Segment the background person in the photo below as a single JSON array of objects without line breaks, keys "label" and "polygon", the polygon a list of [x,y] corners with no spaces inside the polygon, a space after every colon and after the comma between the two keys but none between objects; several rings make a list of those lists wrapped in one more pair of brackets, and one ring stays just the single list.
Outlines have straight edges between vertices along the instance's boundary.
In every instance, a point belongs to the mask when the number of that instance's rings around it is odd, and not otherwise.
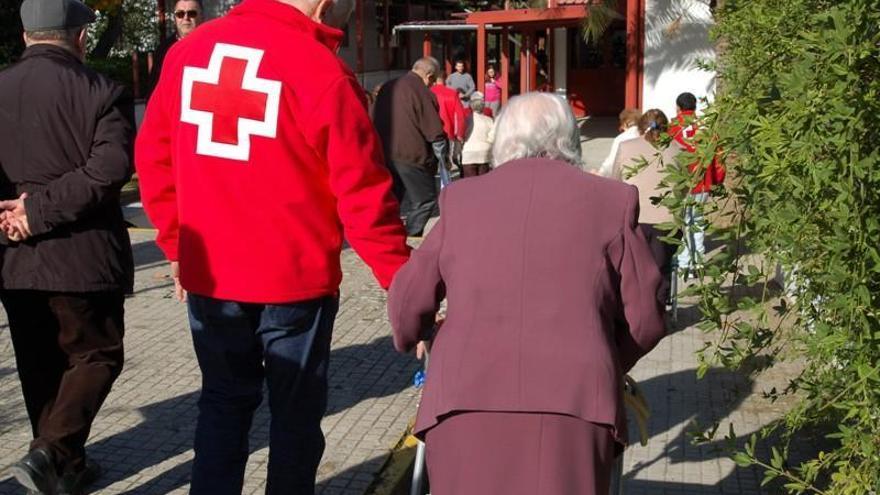
[{"label": "background person", "polygon": [[611,177],[613,172],[615,160],[619,147],[622,142],[637,138],[643,135],[639,128],[639,120],[641,116],[641,112],[637,109],[624,109],[619,115],[619,134],[613,139],[611,150],[601,165],[598,174],[604,177]]},{"label": "background person", "polygon": [[501,81],[493,65],[489,65],[486,73],[485,94],[485,104],[492,112],[492,117],[498,117],[501,106],[502,93],[504,82]]},{"label": "background person", "polygon": [[664,305],[668,301],[670,288],[670,276],[672,272],[672,262],[678,245],[662,241],[661,238],[669,235],[669,231],[659,225],[674,221],[673,216],[665,206],[656,203],[670,190],[660,184],[665,177],[664,167],[674,163],[681,150],[675,145],[663,145],[661,137],[667,130],[669,120],[661,110],[651,109],[640,117],[637,127],[642,136],[621,143],[613,167],[613,177],[635,186],[639,192],[639,225],[649,243],[656,263],[660,270],[662,277],[657,297]]},{"label": "background person", "polygon": [[624,374],[664,336],[663,308],[654,297],[661,278],[637,222],[638,194],[634,187],[582,172],[578,127],[567,102],[550,94],[531,93],[511,99],[499,119],[493,151],[494,171],[479,180],[462,180],[443,190],[440,221],[394,279],[387,304],[396,349],[405,353],[430,336],[440,300],[447,298],[447,319],[434,336],[431,363],[414,431],[425,440],[432,492],[441,495],[497,494],[607,495],[616,444],[626,442],[626,421],[621,393]]},{"label": "background person", "polygon": [[487,174],[490,169],[491,150],[494,140],[494,122],[492,118],[487,116],[482,113],[484,105],[483,95],[479,92],[474,92],[469,103],[472,111],[468,118],[468,134],[462,150],[462,177],[470,177]]},{"label": "background person", "polygon": [[465,123],[465,112],[457,92],[445,85],[445,73],[441,70],[430,89],[438,101],[439,113],[449,144],[450,158],[453,163],[460,166],[460,159],[462,144],[464,140],[466,128]]},{"label": "background person", "polygon": [[174,9],[172,13],[175,27],[175,34],[168,37],[157,47],[153,61],[153,65],[146,94],[148,100],[159,80],[163,63],[168,50],[178,41],[184,38],[203,22],[203,7],[202,0],[179,0],[174,4]]},{"label": "background person", "polygon": [[473,93],[476,89],[475,83],[472,76],[464,70],[466,69],[465,61],[460,59],[455,61],[454,67],[454,71],[449,77],[446,85],[455,90],[459,93],[463,104],[467,103]]},{"label": "background person", "polygon": [[[719,161],[714,157],[703,171],[699,158],[688,166],[692,174],[702,173],[702,177],[690,193],[690,204],[685,211],[685,242],[683,248],[678,256],[678,266],[685,271],[685,277],[696,270],[705,254],[705,221],[702,213],[703,205],[708,199],[711,189],[715,186],[723,183],[725,176],[725,169]],[[696,153],[696,137],[699,130],[695,114],[697,99],[692,93],[685,92],[679,95],[676,100],[677,115],[669,127],[669,134],[684,152]]]},{"label": "background person", "polygon": [[440,71],[439,63],[430,57],[417,60],[410,72],[383,85],[377,97],[373,112],[373,120],[381,138],[387,162],[395,183],[395,194],[401,203],[409,203],[409,210],[405,211],[407,235],[418,237],[422,235],[425,227],[437,204],[437,187],[435,176],[438,171],[438,164],[445,167],[448,154],[447,136],[439,113],[437,100],[428,88],[432,85]]},{"label": "background person", "polygon": [[[144,206],[158,232],[157,243],[171,262],[179,297],[186,291],[193,342],[202,377],[190,491],[194,495],[240,494],[249,452],[249,433],[254,412],[261,402],[265,382],[271,416],[266,494],[312,494],[325,443],[320,423],[327,406],[328,361],[341,280],[340,253],[344,239],[362,256],[384,288],[409,254],[380,143],[367,114],[364,92],[353,74],[336,55],[355,0],[245,0],[225,16],[200,29],[170,51],[157,89],[148,105],[137,143],[136,161]],[[247,119],[249,134],[238,127]]]},{"label": "background person", "polygon": [[0,190],[0,227],[9,243],[2,248],[2,302],[7,314],[22,391],[34,438],[28,454],[10,469],[17,481],[34,493],[77,495],[101,473],[97,464],[86,458],[85,445],[97,413],[123,367],[124,297],[133,287],[133,265],[131,245],[119,201],[120,189],[130,180],[134,124],[132,100],[124,88],[85,66],[86,25],[95,21],[95,13],[77,0],[25,0],[20,7],[26,48],[19,62],[0,72]]}]

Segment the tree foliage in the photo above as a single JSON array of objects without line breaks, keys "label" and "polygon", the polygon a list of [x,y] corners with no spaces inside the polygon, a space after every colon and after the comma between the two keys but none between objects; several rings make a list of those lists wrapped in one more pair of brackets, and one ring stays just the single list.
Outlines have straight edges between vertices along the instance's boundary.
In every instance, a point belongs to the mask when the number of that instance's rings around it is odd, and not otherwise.
[{"label": "tree foliage", "polygon": [[91,58],[124,57],[133,52],[144,52],[154,50],[158,44],[159,36],[155,0],[89,0],[89,4],[98,11],[98,17],[97,22],[91,26],[89,52]]},{"label": "tree foliage", "polygon": [[0,68],[15,61],[23,50],[22,31],[19,12],[19,6],[20,2],[8,1],[6,2],[0,2]]},{"label": "tree foliage", "polygon": [[[716,68],[721,90],[704,117],[697,154],[705,163],[721,149],[731,177],[726,189],[715,191],[715,200],[708,203],[709,233],[724,245],[707,257],[699,274],[702,280],[692,288],[704,317],[699,327],[713,337],[700,354],[702,372],[715,365],[755,372],[754,362],[772,364],[794,359],[802,370],[783,391],[768,391],[771,401],[786,395],[797,405],[781,420],[758,433],[733,458],[741,465],[762,465],[766,473],[765,483],[776,480],[790,493],[852,494],[880,493],[880,147],[880,13],[874,0],[781,0],[774,2],[728,0],[716,13],[719,56]],[[666,180],[675,192],[662,201],[681,216],[693,178],[684,166],[671,167]],[[815,430],[828,435],[805,459],[789,459],[789,442]],[[784,275],[781,289],[773,290],[778,266]],[[755,447],[759,442],[771,445],[767,459]]]}]

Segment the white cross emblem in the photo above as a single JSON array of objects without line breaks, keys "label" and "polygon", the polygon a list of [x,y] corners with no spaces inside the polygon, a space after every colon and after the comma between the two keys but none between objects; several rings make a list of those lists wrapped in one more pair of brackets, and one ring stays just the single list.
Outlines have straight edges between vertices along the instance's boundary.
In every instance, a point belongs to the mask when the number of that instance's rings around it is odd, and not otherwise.
[{"label": "white cross emblem", "polygon": [[263,50],[222,43],[216,43],[207,68],[185,67],[183,73],[181,109],[181,121],[198,126],[196,154],[242,161],[248,161],[250,157],[251,136],[259,136],[272,138],[276,137],[282,82],[256,77],[264,54]]}]

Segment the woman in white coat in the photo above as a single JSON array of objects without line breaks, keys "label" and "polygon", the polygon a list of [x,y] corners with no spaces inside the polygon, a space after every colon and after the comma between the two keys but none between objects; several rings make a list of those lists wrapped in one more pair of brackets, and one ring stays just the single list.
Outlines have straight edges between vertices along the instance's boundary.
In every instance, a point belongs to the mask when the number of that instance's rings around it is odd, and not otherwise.
[{"label": "woman in white coat", "polygon": [[494,141],[494,122],[492,118],[483,114],[485,107],[485,101],[482,93],[474,92],[470,99],[470,114],[467,120],[468,126],[468,131],[462,151],[462,177],[471,177],[486,174],[490,170],[491,152]]}]

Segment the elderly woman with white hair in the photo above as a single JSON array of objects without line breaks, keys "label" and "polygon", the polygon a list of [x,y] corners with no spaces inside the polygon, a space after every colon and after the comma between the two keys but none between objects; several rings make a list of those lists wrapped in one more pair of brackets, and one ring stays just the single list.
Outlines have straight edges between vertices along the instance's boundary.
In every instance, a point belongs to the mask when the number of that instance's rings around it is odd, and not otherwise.
[{"label": "elderly woman with white hair", "polygon": [[[406,353],[425,340],[432,341],[431,365],[415,427],[416,434],[426,440],[428,469],[434,495],[459,495],[492,493],[558,495],[607,494],[614,456],[626,439],[626,422],[622,398],[624,374],[665,335],[662,307],[655,296],[661,278],[638,223],[638,191],[631,186],[582,172],[578,128],[569,106],[551,94],[532,93],[512,99],[499,117],[493,149],[495,172],[453,184],[441,193],[441,219],[392,282],[388,305],[396,349]],[[446,322],[434,332],[435,313],[444,297],[448,305]]]},{"label": "elderly woman with white hair", "polygon": [[471,177],[483,175],[489,172],[491,151],[494,139],[494,122],[492,117],[482,114],[486,106],[483,93],[476,91],[471,96],[469,103],[471,110],[467,120],[467,135],[462,150],[462,177]]}]

